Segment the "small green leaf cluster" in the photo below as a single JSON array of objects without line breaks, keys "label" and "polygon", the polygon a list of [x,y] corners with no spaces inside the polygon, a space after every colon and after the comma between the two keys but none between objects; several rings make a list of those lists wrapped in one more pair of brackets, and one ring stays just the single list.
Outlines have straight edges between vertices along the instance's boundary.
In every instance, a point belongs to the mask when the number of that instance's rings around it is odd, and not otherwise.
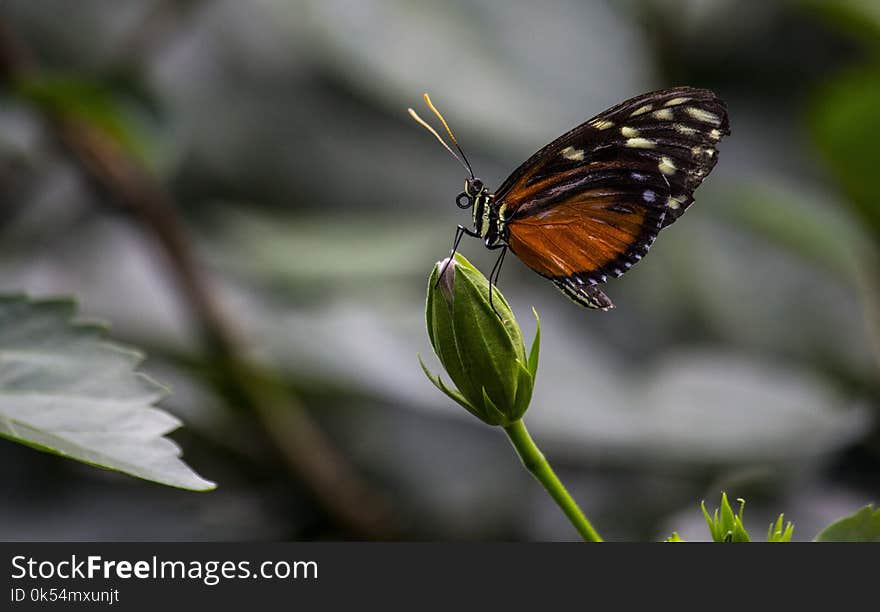
[{"label": "small green leaf cluster", "polygon": [[745,504],[745,500],[741,498],[736,499],[740,505],[739,512],[735,515],[726,494],[722,493],[721,505],[720,509],[716,508],[712,516],[708,513],[705,502],[701,502],[701,508],[714,542],[751,542],[750,537],[743,524],[743,516]]},{"label": "small green leaf cluster", "polygon": [[[870,504],[863,507],[851,515],[835,521],[824,529],[814,538],[813,542],[880,542],[880,510]],[[702,510],[712,537],[715,542],[751,542],[750,537],[743,524],[743,516],[745,501],[741,498],[737,500],[740,504],[739,513],[734,513],[726,494],[722,492],[721,506],[711,516],[706,508],[705,503],[701,503]],[[767,542],[791,542],[794,527],[791,522],[785,522],[784,515],[780,514],[776,521],[770,524],[767,536]],[[674,532],[664,542],[684,542],[678,533]]]},{"label": "small green leaf cluster", "polygon": [[[710,514],[706,507],[705,502],[701,502],[701,508],[711,536],[714,542],[727,543],[733,543],[752,542],[751,538],[744,525],[743,519],[745,503],[744,499],[738,497],[739,511],[735,513],[728,499],[726,492],[722,492],[720,508],[716,508],[714,513]],[[790,542],[793,534],[794,526],[790,521],[785,523],[784,514],[780,514],[775,522],[771,523],[768,529],[767,542]],[[665,542],[685,542],[675,531]]]},{"label": "small green leaf cluster", "polygon": [[790,542],[793,534],[794,525],[789,520],[783,528],[784,518],[784,514],[780,514],[776,521],[770,525],[768,529],[767,542]]}]

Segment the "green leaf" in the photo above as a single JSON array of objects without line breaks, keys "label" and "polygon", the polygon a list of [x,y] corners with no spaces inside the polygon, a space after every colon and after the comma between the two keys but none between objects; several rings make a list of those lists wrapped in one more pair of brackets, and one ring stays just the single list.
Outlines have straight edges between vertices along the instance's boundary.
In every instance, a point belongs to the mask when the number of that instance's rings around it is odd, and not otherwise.
[{"label": "green leaf", "polygon": [[875,510],[873,505],[867,505],[851,515],[834,522],[821,531],[815,538],[815,542],[880,542],[880,509]]},{"label": "green leaf", "polygon": [[685,542],[679,535],[677,532],[673,532],[671,536],[668,537],[665,541],[665,542],[676,543]]},{"label": "green leaf", "polygon": [[170,486],[194,490],[211,490],[215,484],[200,477],[180,459],[181,450],[174,442],[163,436],[182,425],[177,419],[153,405],[167,392],[162,386],[135,370],[143,358],[139,353],[106,341],[104,326],[74,321],[75,303],[66,299],[33,301],[24,296],[0,296],[0,435],[37,449]]},{"label": "green leaf", "polygon": [[486,422],[505,426],[509,424],[510,418],[507,414],[501,411],[495,404],[489,396],[485,387],[482,388],[483,405],[484,407],[482,419]]},{"label": "green leaf", "polygon": [[533,392],[534,380],[532,374],[526,366],[518,363],[518,378],[513,412],[508,415],[508,419],[517,420],[523,416],[527,410],[530,404]]},{"label": "green leaf", "polygon": [[720,213],[732,221],[759,233],[801,257],[821,270],[852,283],[857,281],[866,262],[864,252],[870,247],[872,238],[867,227],[838,199],[793,186],[756,181],[727,190],[726,197],[737,204],[724,207]]},{"label": "green leaf", "polygon": [[532,309],[536,322],[536,331],[530,350],[528,362],[528,368],[531,374],[533,380],[536,379],[538,363],[539,362],[540,344],[541,328],[540,319],[534,306]]},{"label": "green leaf", "polygon": [[445,385],[439,375],[432,374],[424,363],[420,354],[417,357],[422,369],[426,376],[437,388],[451,399],[459,404],[470,412],[474,413],[475,410],[461,393],[454,389],[451,389]]},{"label": "green leaf", "polygon": [[851,71],[836,79],[819,94],[813,106],[811,117],[813,137],[843,191],[864,222],[870,226],[875,235],[880,235],[880,184],[876,179],[876,172],[880,162],[880,153],[875,145],[880,139],[880,122],[876,121],[877,109],[880,105],[880,65]]},{"label": "green leaf", "polygon": [[721,525],[722,531],[725,535],[729,534],[732,536],[735,526],[735,516],[726,494],[727,493],[722,493],[722,499],[720,511],[721,513]]},{"label": "green leaf", "polygon": [[771,523],[768,532],[767,542],[790,542],[793,534],[794,525],[789,521],[783,529],[784,519],[784,514],[780,514],[775,523]]},{"label": "green leaf", "polygon": [[98,130],[127,152],[149,167],[155,168],[161,155],[161,145],[157,129],[142,101],[118,91],[103,83],[70,76],[40,73],[19,79],[15,84],[15,91],[21,98],[59,118],[71,119],[83,122]]},{"label": "green leaf", "polygon": [[733,536],[732,542],[751,542],[750,537],[744,527],[743,518],[745,504],[745,500],[741,498],[736,499],[740,504],[739,512],[734,519]]},{"label": "green leaf", "polygon": [[705,502],[701,502],[701,508],[709,529],[710,534],[715,542],[750,542],[750,537],[744,527],[743,518],[745,500],[739,498],[740,508],[738,515],[734,513],[725,492],[722,492],[721,508],[715,510],[714,515],[710,516],[705,506]]},{"label": "green leaf", "polygon": [[719,541],[719,534],[717,533],[718,517],[718,510],[715,511],[714,517],[709,514],[704,501],[701,501],[701,509],[707,524],[710,534],[714,541]]},{"label": "green leaf", "polygon": [[866,0],[799,0],[800,4],[809,9],[846,32],[858,37],[870,46],[877,47],[880,42],[880,3]]}]

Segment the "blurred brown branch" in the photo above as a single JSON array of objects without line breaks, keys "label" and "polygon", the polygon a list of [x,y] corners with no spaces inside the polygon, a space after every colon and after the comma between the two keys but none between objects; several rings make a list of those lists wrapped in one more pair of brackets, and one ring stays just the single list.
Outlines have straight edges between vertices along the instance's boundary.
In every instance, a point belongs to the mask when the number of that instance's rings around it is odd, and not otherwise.
[{"label": "blurred brown branch", "polygon": [[[390,539],[394,537],[389,502],[367,485],[311,418],[299,400],[274,377],[246,359],[234,326],[219,308],[205,275],[191,247],[189,237],[168,191],[143,165],[129,155],[105,133],[86,122],[43,109],[50,129],[91,181],[116,204],[131,212],[164,253],[179,290],[203,339],[205,355],[220,368],[226,383],[231,385],[260,422],[266,435],[282,455],[289,469],[305,483],[316,499],[340,525],[354,536],[373,539]],[[30,48],[0,19],[0,78],[8,84],[37,70]]]}]

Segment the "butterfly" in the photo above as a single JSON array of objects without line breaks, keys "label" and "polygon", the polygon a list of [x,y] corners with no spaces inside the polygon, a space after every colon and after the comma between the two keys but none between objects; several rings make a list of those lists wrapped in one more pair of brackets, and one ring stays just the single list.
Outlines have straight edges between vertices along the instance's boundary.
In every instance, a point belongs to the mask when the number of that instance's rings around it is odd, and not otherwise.
[{"label": "butterfly", "polygon": [[489,276],[490,288],[497,283],[506,252],[510,250],[528,267],[550,280],[566,296],[580,306],[604,310],[613,309],[613,303],[599,287],[610,278],[622,276],[645,255],[660,231],[676,221],[693,202],[693,193],[717,163],[717,143],[730,132],[726,106],[711,90],[689,87],[677,87],[650,92],[628,99],[570,130],[529,157],[493,192],[475,175],[461,147],[442,115],[424,93],[425,102],[443,124],[459,154],[447,145],[441,136],[410,107],[409,114],[432,134],[470,173],[455,201],[461,209],[472,209],[473,229],[458,225],[451,254],[455,253],[464,234],[482,239],[488,248],[501,251]]}]

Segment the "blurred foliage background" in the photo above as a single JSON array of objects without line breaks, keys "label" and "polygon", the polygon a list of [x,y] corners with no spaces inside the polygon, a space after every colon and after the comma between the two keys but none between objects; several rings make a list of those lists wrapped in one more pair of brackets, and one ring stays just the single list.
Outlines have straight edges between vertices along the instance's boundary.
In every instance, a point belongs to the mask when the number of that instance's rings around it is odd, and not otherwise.
[{"label": "blurred foliage background", "polygon": [[[41,296],[73,293],[87,316],[112,321],[114,336],[147,351],[146,370],[174,388],[163,405],[188,425],[175,436],[193,467],[220,487],[208,495],[176,491],[62,460],[0,439],[0,539],[287,540],[291,539],[566,540],[576,535],[547,496],[520,467],[506,439],[439,395],[423,377],[415,353],[430,354],[423,321],[425,283],[432,264],[447,253],[455,225],[468,220],[452,203],[463,179],[461,168],[405,115],[427,89],[456,131],[480,177],[496,187],[524,158],[572,126],[625,98],[650,89],[684,84],[712,88],[728,103],[733,134],[721,144],[720,162],[683,221],[663,233],[644,262],[607,288],[618,307],[608,314],[580,310],[517,261],[508,261],[500,285],[530,334],[529,308],[535,304],[543,319],[543,352],[528,425],[572,492],[606,539],[663,539],[674,529],[687,539],[707,539],[698,500],[714,502],[720,489],[749,498],[749,522],[761,531],[781,510],[796,523],[795,539],[809,539],[826,523],[880,497],[880,378],[880,180],[880,4],[869,0],[780,0],[748,5],[730,0],[612,0],[602,1],[218,0],[5,0],[0,7],[0,290]],[[494,258],[476,240],[461,249],[487,272]]]}]

